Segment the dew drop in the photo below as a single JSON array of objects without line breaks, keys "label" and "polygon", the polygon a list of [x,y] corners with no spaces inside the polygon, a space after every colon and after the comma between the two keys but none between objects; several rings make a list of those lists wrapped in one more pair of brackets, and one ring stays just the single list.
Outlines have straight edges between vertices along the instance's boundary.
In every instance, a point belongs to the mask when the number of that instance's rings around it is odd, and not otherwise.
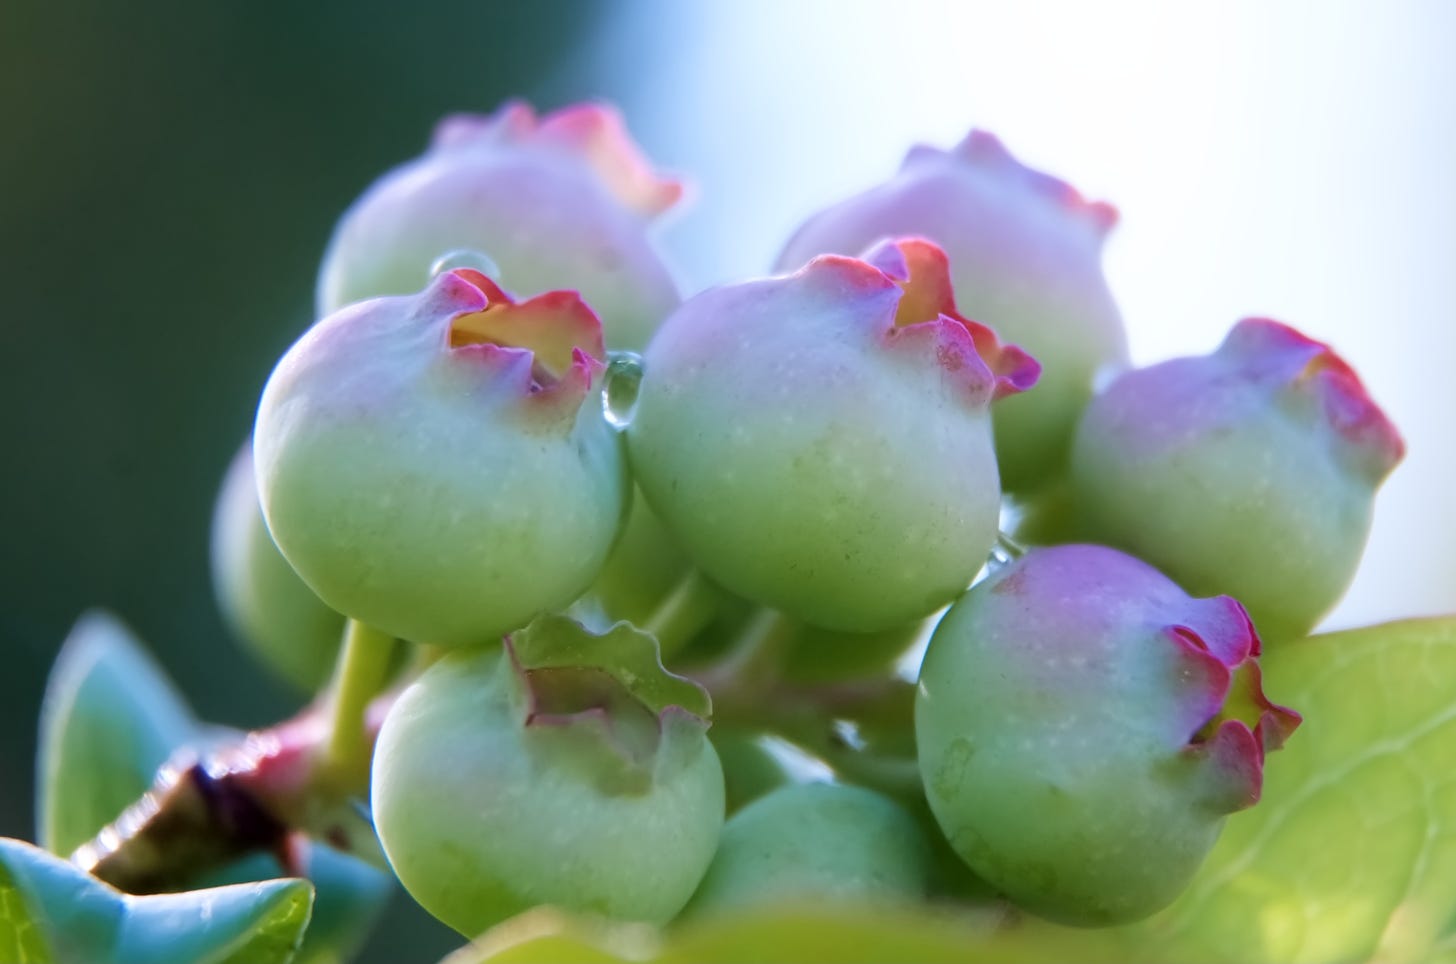
[{"label": "dew drop", "polygon": [[985,569],[988,574],[993,574],[1020,559],[1026,552],[1026,548],[1019,544],[1002,530],[991,549],[989,556],[985,565]]},{"label": "dew drop", "polygon": [[501,274],[500,268],[492,258],[479,251],[463,248],[450,250],[440,256],[430,265],[429,276],[432,280],[447,271],[462,268],[469,268],[480,272],[494,281],[499,282]]},{"label": "dew drop", "polygon": [[626,351],[610,352],[602,398],[604,417],[618,431],[625,431],[630,424],[636,409],[643,372],[642,359],[637,353]]}]

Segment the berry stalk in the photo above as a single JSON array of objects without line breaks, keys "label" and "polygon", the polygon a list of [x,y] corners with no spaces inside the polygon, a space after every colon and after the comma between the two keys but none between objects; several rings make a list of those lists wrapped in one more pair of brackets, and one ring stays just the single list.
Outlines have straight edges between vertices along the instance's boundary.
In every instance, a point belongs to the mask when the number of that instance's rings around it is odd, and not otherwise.
[{"label": "berry stalk", "polygon": [[642,628],[657,639],[662,653],[677,652],[690,639],[707,627],[717,613],[722,594],[695,569],[690,569],[661,601],[645,622]]},{"label": "berry stalk", "polygon": [[352,618],[348,622],[333,681],[329,712],[330,716],[329,735],[320,767],[340,784],[346,786],[367,783],[373,736],[367,730],[365,719],[368,704],[386,684],[394,647],[394,639]]}]

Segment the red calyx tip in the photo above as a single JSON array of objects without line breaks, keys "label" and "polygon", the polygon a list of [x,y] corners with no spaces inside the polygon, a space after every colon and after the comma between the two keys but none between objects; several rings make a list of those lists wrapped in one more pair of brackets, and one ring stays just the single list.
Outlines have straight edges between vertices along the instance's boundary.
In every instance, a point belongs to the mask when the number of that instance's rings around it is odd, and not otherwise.
[{"label": "red calyx tip", "polygon": [[574,156],[585,162],[620,203],[644,217],[655,217],[677,203],[685,192],[680,180],[658,175],[631,136],[617,108],[605,103],[585,103],[570,105],[540,117],[523,101],[511,100],[489,116],[462,114],[447,116],[436,127],[432,142],[432,149],[449,150],[512,145],[539,147]]},{"label": "red calyx tip", "polygon": [[600,320],[575,291],[551,291],[517,302],[484,273],[463,267],[447,273],[459,282],[465,282],[479,291],[485,303],[477,309],[458,312],[450,321],[449,344],[452,349],[483,347],[522,349],[531,352],[531,391],[544,391],[563,381],[590,381],[593,375],[603,370],[606,356]]},{"label": "red calyx tip", "polygon": [[1268,318],[1256,317],[1243,319],[1233,327],[1217,353],[1235,359],[1242,368],[1301,393],[1311,393],[1320,401],[1327,425],[1348,445],[1356,463],[1378,484],[1402,460],[1406,446],[1398,430],[1371,397],[1355,370],[1327,344],[1309,337],[1289,325]]},{"label": "red calyx tip", "polygon": [[[956,308],[948,258],[942,249],[932,241],[917,236],[881,241],[867,252],[864,260],[878,269],[903,290],[894,319],[898,330],[925,323],[944,323],[959,326],[968,336],[981,365],[994,381],[992,398],[997,399],[1030,389],[1040,377],[1041,365],[1019,346],[1002,344],[992,328],[964,317]],[[956,370],[965,367],[964,353],[949,350],[949,346],[938,354],[944,366]]]},{"label": "red calyx tip", "polygon": [[1031,168],[1019,161],[994,134],[973,128],[951,153],[973,165],[1002,174],[1031,193],[1057,205],[1094,227],[1103,237],[1116,226],[1120,216],[1117,209],[1108,202],[1090,200],[1069,183],[1054,176]]}]

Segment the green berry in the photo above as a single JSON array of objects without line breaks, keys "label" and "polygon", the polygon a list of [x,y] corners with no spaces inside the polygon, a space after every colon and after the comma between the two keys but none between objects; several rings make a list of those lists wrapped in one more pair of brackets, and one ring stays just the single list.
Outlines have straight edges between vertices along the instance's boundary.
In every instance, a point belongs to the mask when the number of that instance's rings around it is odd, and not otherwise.
[{"label": "green berry", "polygon": [[1071,474],[1076,523],[1083,538],[1116,546],[1152,563],[1192,593],[1233,595],[1246,605],[1261,634],[1272,642],[1306,635],[1339,599],[1355,576],[1370,528],[1375,492],[1403,456],[1402,439],[1350,367],[1327,346],[1277,322],[1250,318],[1235,326],[1219,349],[1209,356],[1178,359],[1124,374],[1090,405],[1077,434]]},{"label": "green berry", "polygon": [[344,617],[321,601],[280,553],[268,531],[259,502],[253,467],[251,442],[238,453],[229,468],[215,506],[212,524],[211,558],[214,589],[222,613],[235,632],[262,663],[299,687],[314,691],[328,680],[342,638]]},{"label": "green berry", "polygon": [[1127,366],[1127,344],[1121,318],[1100,266],[1103,246],[1118,217],[1109,204],[1088,201],[1068,183],[1023,165],[992,135],[975,129],[949,152],[923,146],[913,148],[893,178],[814,215],[797,231],[780,256],[777,267],[787,271],[822,253],[854,254],[882,237],[918,234],[938,244],[948,256],[960,311],[1034,354],[1043,369],[1036,391],[1006,400],[994,409],[996,448],[1004,488],[1017,494],[1037,489],[1063,472],[1076,420],[1091,397],[1098,373]]},{"label": "green berry", "polygon": [[694,915],[713,913],[756,904],[837,901],[880,902],[911,901],[925,897],[929,875],[929,847],[911,816],[891,800],[861,787],[821,783],[781,787],[747,805],[726,823],[718,851],[687,912]]},{"label": "green berry", "polygon": [[644,358],[646,373],[627,437],[636,480],[654,510],[703,572],[731,592],[811,624],[860,634],[898,628],[948,603],[968,585],[995,540],[1000,494],[988,412],[993,399],[1031,387],[1037,363],[1014,347],[1000,345],[991,331],[956,314],[944,254],[928,242],[906,239],[879,246],[863,260],[824,256],[792,275],[712,289],[690,300],[663,325]]},{"label": "green berry", "polygon": [[593,580],[617,535],[630,492],[620,438],[603,416],[600,391],[605,359],[597,317],[571,292],[553,292],[516,303],[482,273],[461,269],[442,274],[421,294],[357,303],[317,323],[283,357],[265,387],[255,429],[256,472],[264,512],[278,548],[313,590],[330,606],[385,633],[418,642],[454,646],[484,643],[528,622],[537,613],[564,608]]},{"label": "green berry", "polygon": [[438,662],[397,700],[380,733],[373,766],[372,801],[377,830],[391,864],[403,885],[426,910],[469,937],[525,909],[544,904],[626,920],[664,923],[678,913],[698,885],[714,853],[724,815],[724,776],[707,734],[708,696],[699,686],[663,671],[652,639],[623,623],[599,637],[563,617],[543,617],[499,647],[460,651]]},{"label": "green berry", "polygon": [[453,115],[439,122],[427,153],[385,175],[354,203],[338,224],[323,261],[318,284],[318,311],[325,316],[357,300],[415,292],[440,256],[459,251],[485,255],[498,271],[489,272],[514,290],[537,291],[567,288],[579,291],[601,316],[610,348],[641,350],[655,327],[679,304],[676,285],[649,238],[650,221],[673,205],[683,192],[680,183],[657,176],[635,145],[615,109],[601,104],[576,104],[539,118],[527,104],[512,100],[491,116]]},{"label": "green berry", "polygon": [[922,668],[914,715],[919,762],[927,799],[948,842],[976,873],[1024,908],[1057,921],[1086,925],[1119,923],[1151,914],[1177,897],[1212,846],[1228,813],[1254,804],[1260,796],[1265,751],[1278,747],[1299,722],[1298,715],[1265,699],[1260,686],[1259,641],[1241,605],[1229,598],[1194,599],[1148,565],[1110,548],[1076,545],[1032,550],[981,582],[950,608],[931,639]]}]

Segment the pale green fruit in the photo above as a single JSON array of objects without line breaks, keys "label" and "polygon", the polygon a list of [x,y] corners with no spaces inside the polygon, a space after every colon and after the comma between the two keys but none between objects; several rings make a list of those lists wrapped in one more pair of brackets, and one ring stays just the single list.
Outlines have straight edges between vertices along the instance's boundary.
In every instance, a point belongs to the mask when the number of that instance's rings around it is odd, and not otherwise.
[{"label": "pale green fruit", "polygon": [[1033,385],[1037,363],[1014,347],[1000,345],[991,331],[956,314],[943,253],[927,242],[905,239],[877,247],[866,259],[821,257],[793,275],[711,289],[688,301],[659,331],[643,360],[646,371],[628,435],[633,470],[642,493],[688,554],[708,576],[731,592],[817,626],[861,634],[897,628],[927,615],[959,594],[982,565],[996,536],[1000,494],[989,412],[992,400]]},{"label": "pale green fruit", "polygon": [[326,604],[382,632],[413,641],[452,646],[490,642],[542,612],[565,608],[589,586],[615,540],[630,493],[620,438],[604,417],[600,395],[604,353],[598,319],[572,292],[555,292],[516,303],[479,272],[462,269],[442,274],[420,295],[359,302],[317,323],[284,356],[270,378],[260,404],[254,436],[258,488],[270,532],[285,557]]},{"label": "pale green fruit", "polygon": [[373,764],[372,805],[380,840],[401,883],[426,910],[469,937],[508,917],[543,903],[624,920],[664,923],[676,915],[697,887],[715,851],[724,814],[724,775],[706,735],[707,695],[701,688],[662,669],[652,639],[623,623],[598,638],[563,617],[545,617],[510,638],[505,649],[490,647],[451,654],[426,672],[393,706],[380,733]]},{"label": "pale green fruit", "polygon": [[894,802],[874,792],[855,786],[820,783],[781,787],[747,805],[727,821],[717,853],[687,912],[698,915],[750,905],[792,902],[857,901],[862,902],[913,901],[926,895],[930,871],[930,850],[913,818]]},{"label": "pale green fruit", "polygon": [[1403,456],[1404,446],[1397,430],[1371,398],[1355,372],[1327,346],[1273,320],[1247,319],[1238,323],[1215,353],[1179,359],[1125,373],[1092,402],[1078,430],[1072,464],[1073,517],[1084,539],[1119,547],[1155,565],[1192,593],[1232,595],[1245,605],[1264,639],[1275,642],[1307,635],[1347,590],[1358,568],[1371,525],[1376,491]]},{"label": "pale green fruit", "polygon": [[1102,249],[1118,215],[1109,204],[1088,201],[1068,183],[1021,164],[993,135],[975,129],[950,151],[921,146],[910,151],[898,172],[889,180],[817,213],[800,227],[779,257],[778,269],[789,270],[822,253],[854,254],[882,237],[918,234],[936,243],[947,253],[960,311],[1035,355],[1043,372],[1036,391],[1008,399],[994,409],[996,448],[1004,488],[1021,494],[1053,481],[1064,469],[1073,431],[1101,372],[1126,367],[1128,352],[1122,320],[1101,268]]},{"label": "pale green fruit", "polygon": [[211,535],[211,559],[214,590],[221,611],[232,629],[264,665],[299,687],[313,691],[328,680],[342,637],[345,617],[330,608],[306,585],[279,551],[269,533],[261,510],[253,468],[251,441],[240,450],[230,466],[215,504]]},{"label": "pale green fruit", "polygon": [[650,239],[650,221],[674,204],[683,191],[679,182],[657,175],[632,140],[618,112],[604,104],[576,104],[538,118],[528,105],[512,100],[491,116],[455,114],[439,122],[428,152],[384,175],[351,206],[337,225],[320,269],[317,292],[318,310],[323,316],[357,300],[413,292],[424,282],[435,260],[456,252],[466,258],[482,255],[495,265],[493,273],[506,287],[522,292],[577,290],[601,317],[610,348],[641,350],[655,328],[680,302],[676,284]]},{"label": "pale green fruit", "polygon": [[1169,904],[1187,884],[1218,836],[1226,815],[1259,800],[1266,751],[1277,748],[1301,721],[1298,714],[1270,702],[1260,689],[1259,641],[1243,608],[1228,596],[1196,600],[1148,564],[1104,546],[1073,545],[1036,549],[998,569],[954,604],[938,626],[924,657],[915,707],[915,731],[921,775],[929,804],[949,844],[974,871],[1024,909],[1067,924],[1104,925],[1139,919]]}]

